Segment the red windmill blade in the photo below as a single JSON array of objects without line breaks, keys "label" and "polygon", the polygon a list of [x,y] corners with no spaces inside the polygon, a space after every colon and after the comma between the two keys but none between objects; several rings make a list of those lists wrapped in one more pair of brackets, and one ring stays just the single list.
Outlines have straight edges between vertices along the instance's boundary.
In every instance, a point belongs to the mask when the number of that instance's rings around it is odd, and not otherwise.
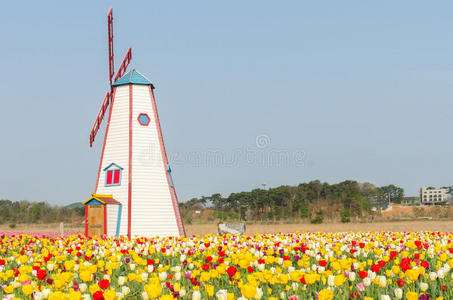
[{"label": "red windmill blade", "polygon": [[111,8],[108,13],[108,39],[109,59],[109,76],[110,86],[112,86],[112,79],[114,76],[115,71],[114,68],[114,59],[113,38],[113,18],[112,11],[113,13],[113,8]]},{"label": "red windmill blade", "polygon": [[109,72],[110,92],[107,93],[103,101],[100,109],[90,133],[89,137],[90,143],[90,147],[92,147],[94,141],[97,133],[100,127],[101,123],[110,104],[112,99],[111,99],[113,92],[113,83],[125,74],[126,70],[129,65],[132,58],[131,48],[129,48],[115,76],[114,67],[114,61],[113,38],[113,9],[110,9],[107,16],[108,24],[108,46]]}]

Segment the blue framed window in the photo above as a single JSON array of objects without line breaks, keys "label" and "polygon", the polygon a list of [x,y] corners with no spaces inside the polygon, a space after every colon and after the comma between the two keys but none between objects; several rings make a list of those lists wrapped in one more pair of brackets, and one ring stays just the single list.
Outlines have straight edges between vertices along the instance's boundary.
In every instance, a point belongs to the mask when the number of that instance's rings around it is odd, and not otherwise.
[{"label": "blue framed window", "polygon": [[148,114],[144,113],[140,113],[138,117],[138,119],[139,123],[143,126],[148,126],[150,122],[150,118],[149,118]]},{"label": "blue framed window", "polygon": [[121,185],[121,181],[122,173],[123,168],[119,166],[114,163],[113,163],[104,169],[105,173],[105,186],[114,186]]}]

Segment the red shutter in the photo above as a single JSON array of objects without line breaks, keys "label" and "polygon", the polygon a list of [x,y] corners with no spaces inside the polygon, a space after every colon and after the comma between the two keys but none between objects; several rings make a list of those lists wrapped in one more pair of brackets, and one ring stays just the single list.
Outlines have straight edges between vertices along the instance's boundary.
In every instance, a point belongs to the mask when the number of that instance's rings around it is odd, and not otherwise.
[{"label": "red shutter", "polygon": [[106,184],[108,185],[112,184],[112,179],[113,171],[107,171],[107,175]]},{"label": "red shutter", "polygon": [[120,180],[120,170],[116,170],[115,169],[114,174],[113,184],[119,184]]}]

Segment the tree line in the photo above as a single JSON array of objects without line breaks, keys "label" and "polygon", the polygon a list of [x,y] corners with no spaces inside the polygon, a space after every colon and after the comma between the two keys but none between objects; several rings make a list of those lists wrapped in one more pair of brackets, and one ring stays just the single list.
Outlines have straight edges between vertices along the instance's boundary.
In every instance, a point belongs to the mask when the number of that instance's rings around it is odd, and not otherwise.
[{"label": "tree line", "polygon": [[69,222],[75,220],[80,220],[84,215],[84,209],[80,203],[68,206],[54,206],[44,202],[30,202],[26,200],[18,201],[0,200],[0,224],[9,223],[9,224],[24,223],[40,223]]},{"label": "tree line", "polygon": [[315,180],[307,183],[302,183],[296,186],[283,185],[278,187],[266,189],[257,188],[251,191],[233,193],[225,197],[218,193],[208,196],[204,196],[180,203],[183,216],[186,221],[190,223],[194,211],[209,209],[214,211],[214,217],[220,220],[275,221],[293,219],[308,219],[314,223],[320,223],[324,218],[339,219],[344,222],[348,222],[353,218],[361,218],[381,208],[386,208],[389,203],[401,203],[404,196],[403,188],[392,185],[377,187],[370,183],[361,183],[352,180],[348,180],[335,184],[331,184]]}]

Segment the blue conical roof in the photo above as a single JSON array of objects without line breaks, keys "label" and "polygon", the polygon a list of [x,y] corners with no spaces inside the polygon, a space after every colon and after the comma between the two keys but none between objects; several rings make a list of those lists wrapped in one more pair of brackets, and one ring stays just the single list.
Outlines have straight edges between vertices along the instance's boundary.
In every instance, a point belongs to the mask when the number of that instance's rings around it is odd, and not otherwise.
[{"label": "blue conical roof", "polygon": [[145,77],[140,73],[137,70],[133,69],[114,82],[113,86],[117,86],[129,84],[137,84],[148,85],[152,85],[152,83]]}]

